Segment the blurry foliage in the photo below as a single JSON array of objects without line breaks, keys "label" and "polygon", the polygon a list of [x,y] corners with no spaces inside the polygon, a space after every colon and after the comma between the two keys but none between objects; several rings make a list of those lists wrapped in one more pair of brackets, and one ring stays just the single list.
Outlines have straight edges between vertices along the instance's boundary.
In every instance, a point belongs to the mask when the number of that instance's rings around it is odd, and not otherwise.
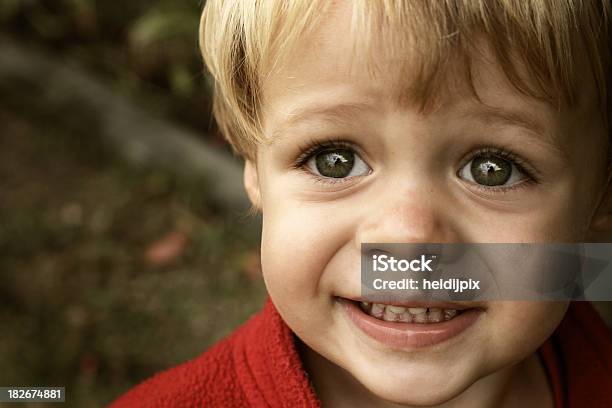
[{"label": "blurry foliage", "polygon": [[210,81],[205,73],[198,46],[198,28],[200,12],[203,5],[200,0],[131,0],[122,2],[98,0],[3,0],[0,4],[0,31],[25,42],[48,49],[56,55],[76,60],[90,70],[97,73],[122,92],[136,95],[153,110],[196,128],[203,135],[212,136],[215,142],[220,144],[221,140],[211,127]]},{"label": "blurry foliage", "polygon": [[[49,122],[13,108],[0,98],[0,119],[5,129],[0,135],[0,144],[3,148],[0,164],[0,287],[0,319],[3,333],[0,342],[0,385],[52,385],[67,386],[68,406],[103,406],[130,387],[152,374],[198,355],[214,342],[228,333],[261,306],[265,293],[260,277],[257,248],[258,234],[242,221],[207,206],[206,186],[155,169],[130,167],[118,161],[94,132],[85,133],[72,123],[49,127]],[[153,256],[156,250],[165,256]]]},{"label": "blurry foliage", "polygon": [[[194,357],[236,327],[261,306],[265,293],[260,276],[257,232],[252,225],[209,205],[206,186],[195,180],[180,178],[159,169],[131,167],[119,161],[95,130],[103,127],[100,114],[75,104],[50,105],[35,97],[40,91],[21,81],[4,81],[0,94],[0,274],[0,324],[0,385],[66,385],[68,407],[101,407],[138,382],[160,370]],[[0,5],[0,32],[25,46],[33,46],[94,73],[112,89],[135,98],[144,107],[198,129],[200,134],[209,135],[210,94],[197,45],[197,25],[202,4],[194,0],[129,1],[75,0],[1,0]]]},{"label": "blurry foliage", "polygon": [[195,92],[195,85],[189,70],[188,63],[192,53],[192,47],[186,48],[188,38],[193,39],[193,28],[198,26],[198,17],[189,10],[181,10],[175,6],[181,2],[171,2],[173,6],[157,7],[148,11],[134,22],[130,29],[129,36],[129,44],[133,55],[139,55],[136,59],[140,72],[149,74],[164,67],[168,69],[166,74],[173,92],[181,96],[189,96]]}]

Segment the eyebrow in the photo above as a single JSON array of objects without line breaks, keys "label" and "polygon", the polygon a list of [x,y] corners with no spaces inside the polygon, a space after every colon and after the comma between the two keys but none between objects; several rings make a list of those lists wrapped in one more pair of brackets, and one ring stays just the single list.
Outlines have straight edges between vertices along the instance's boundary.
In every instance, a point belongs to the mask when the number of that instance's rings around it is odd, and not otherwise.
[{"label": "eyebrow", "polygon": [[533,114],[526,110],[495,107],[479,103],[477,108],[473,109],[467,110],[462,114],[462,118],[467,119],[475,120],[490,126],[503,126],[518,127],[526,130],[533,140],[537,141],[546,146],[565,156],[566,154],[561,147],[559,141],[555,136],[555,132],[550,130],[547,125]]},{"label": "eyebrow", "polygon": [[314,122],[327,122],[342,125],[353,123],[356,116],[367,111],[372,111],[374,107],[371,103],[363,102],[349,102],[344,103],[325,105],[321,105],[313,107],[299,108],[287,113],[287,119],[276,129],[272,132],[270,144],[286,137],[286,130],[302,124]]},{"label": "eyebrow", "polygon": [[527,111],[504,108],[493,107],[488,105],[479,104],[477,109],[471,109],[462,115],[463,118],[468,119],[477,120],[487,125],[500,125],[520,127],[543,136],[550,136],[550,132],[546,131],[546,126],[532,114]]}]

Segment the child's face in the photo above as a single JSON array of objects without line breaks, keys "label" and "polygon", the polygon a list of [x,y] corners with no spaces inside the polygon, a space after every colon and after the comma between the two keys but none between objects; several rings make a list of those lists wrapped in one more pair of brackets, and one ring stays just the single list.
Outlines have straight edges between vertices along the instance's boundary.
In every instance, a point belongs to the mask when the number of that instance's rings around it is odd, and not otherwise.
[{"label": "child's face", "polygon": [[[352,60],[350,29],[340,10],[326,18],[317,32],[300,43],[284,67],[267,78],[263,92],[265,133],[273,142],[259,148],[257,170],[248,162],[245,182],[252,198],[258,195],[263,215],[262,266],[269,293],[286,322],[310,349],[351,373],[358,381],[379,397],[405,403],[438,403],[454,397],[481,378],[526,358],[548,337],[560,321],[568,305],[560,303],[516,302],[491,302],[480,305],[484,310],[473,325],[451,338],[433,345],[394,346],[368,336],[349,319],[342,300],[360,298],[360,244],[382,242],[567,242],[584,240],[605,183],[605,135],[594,105],[587,97],[578,110],[558,114],[551,106],[520,94],[511,87],[488,52],[474,62],[477,91],[486,106],[476,101],[464,86],[446,94],[437,110],[421,116],[411,104],[398,105],[398,93],[407,83],[386,55],[376,55],[379,71],[372,77],[365,64]],[[490,154],[496,155],[495,164],[506,171],[489,186],[483,184],[483,176],[472,172],[471,163]],[[313,144],[323,146],[324,153],[303,151]]]}]

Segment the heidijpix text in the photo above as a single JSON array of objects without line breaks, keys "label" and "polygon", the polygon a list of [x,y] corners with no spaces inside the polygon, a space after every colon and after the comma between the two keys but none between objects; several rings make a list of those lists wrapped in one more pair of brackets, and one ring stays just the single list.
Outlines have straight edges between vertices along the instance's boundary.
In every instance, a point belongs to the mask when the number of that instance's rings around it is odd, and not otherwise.
[{"label": "heidijpix text", "polygon": [[[446,278],[433,279],[427,275],[420,278],[387,279],[380,277],[373,280],[373,289],[378,290],[444,290],[459,293],[466,291],[480,290],[480,281],[472,279],[452,278]],[[420,255],[420,257],[409,259],[397,259],[391,255],[372,255],[372,271],[381,273],[390,272],[434,272],[434,265],[438,255]]]}]

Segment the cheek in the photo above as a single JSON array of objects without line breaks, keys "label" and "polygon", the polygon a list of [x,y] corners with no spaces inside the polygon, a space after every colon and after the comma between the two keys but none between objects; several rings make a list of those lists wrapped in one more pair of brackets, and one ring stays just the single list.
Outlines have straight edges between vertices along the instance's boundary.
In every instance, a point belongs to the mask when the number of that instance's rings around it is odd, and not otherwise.
[{"label": "cheek", "polygon": [[518,214],[511,213],[507,214],[490,212],[480,214],[473,219],[479,222],[470,221],[468,225],[464,225],[464,230],[472,230],[476,227],[477,231],[472,232],[474,242],[579,242],[584,240],[589,223],[589,217],[591,208],[589,202],[576,199],[574,195],[565,194],[562,198],[551,200],[533,207],[528,211]]},{"label": "cheek", "polygon": [[491,302],[490,307],[490,315],[491,323],[489,331],[490,340],[496,347],[492,350],[495,354],[491,356],[491,361],[502,360],[506,363],[517,362],[532,352],[550,336],[562,319],[569,304],[565,302],[527,302],[513,301],[511,302]]},{"label": "cheek", "polygon": [[346,245],[350,235],[349,225],[343,225],[315,205],[310,206],[296,203],[284,204],[282,199],[267,207],[263,222],[261,255],[262,259],[262,268],[266,285],[277,306],[283,308],[284,304],[290,308],[293,304],[320,296],[324,296],[327,292],[321,285],[325,270],[330,261],[342,246]]},{"label": "cheek", "polygon": [[590,218],[599,198],[598,180],[578,172],[574,174],[567,171],[556,180],[547,180],[539,184],[526,187],[526,192],[508,193],[500,205],[491,205],[486,201],[475,200],[467,196],[454,197],[452,202],[457,211],[451,212],[451,206],[445,209],[447,214],[461,214],[461,218],[455,215],[454,219],[464,240],[476,242],[580,242],[586,239]]}]

